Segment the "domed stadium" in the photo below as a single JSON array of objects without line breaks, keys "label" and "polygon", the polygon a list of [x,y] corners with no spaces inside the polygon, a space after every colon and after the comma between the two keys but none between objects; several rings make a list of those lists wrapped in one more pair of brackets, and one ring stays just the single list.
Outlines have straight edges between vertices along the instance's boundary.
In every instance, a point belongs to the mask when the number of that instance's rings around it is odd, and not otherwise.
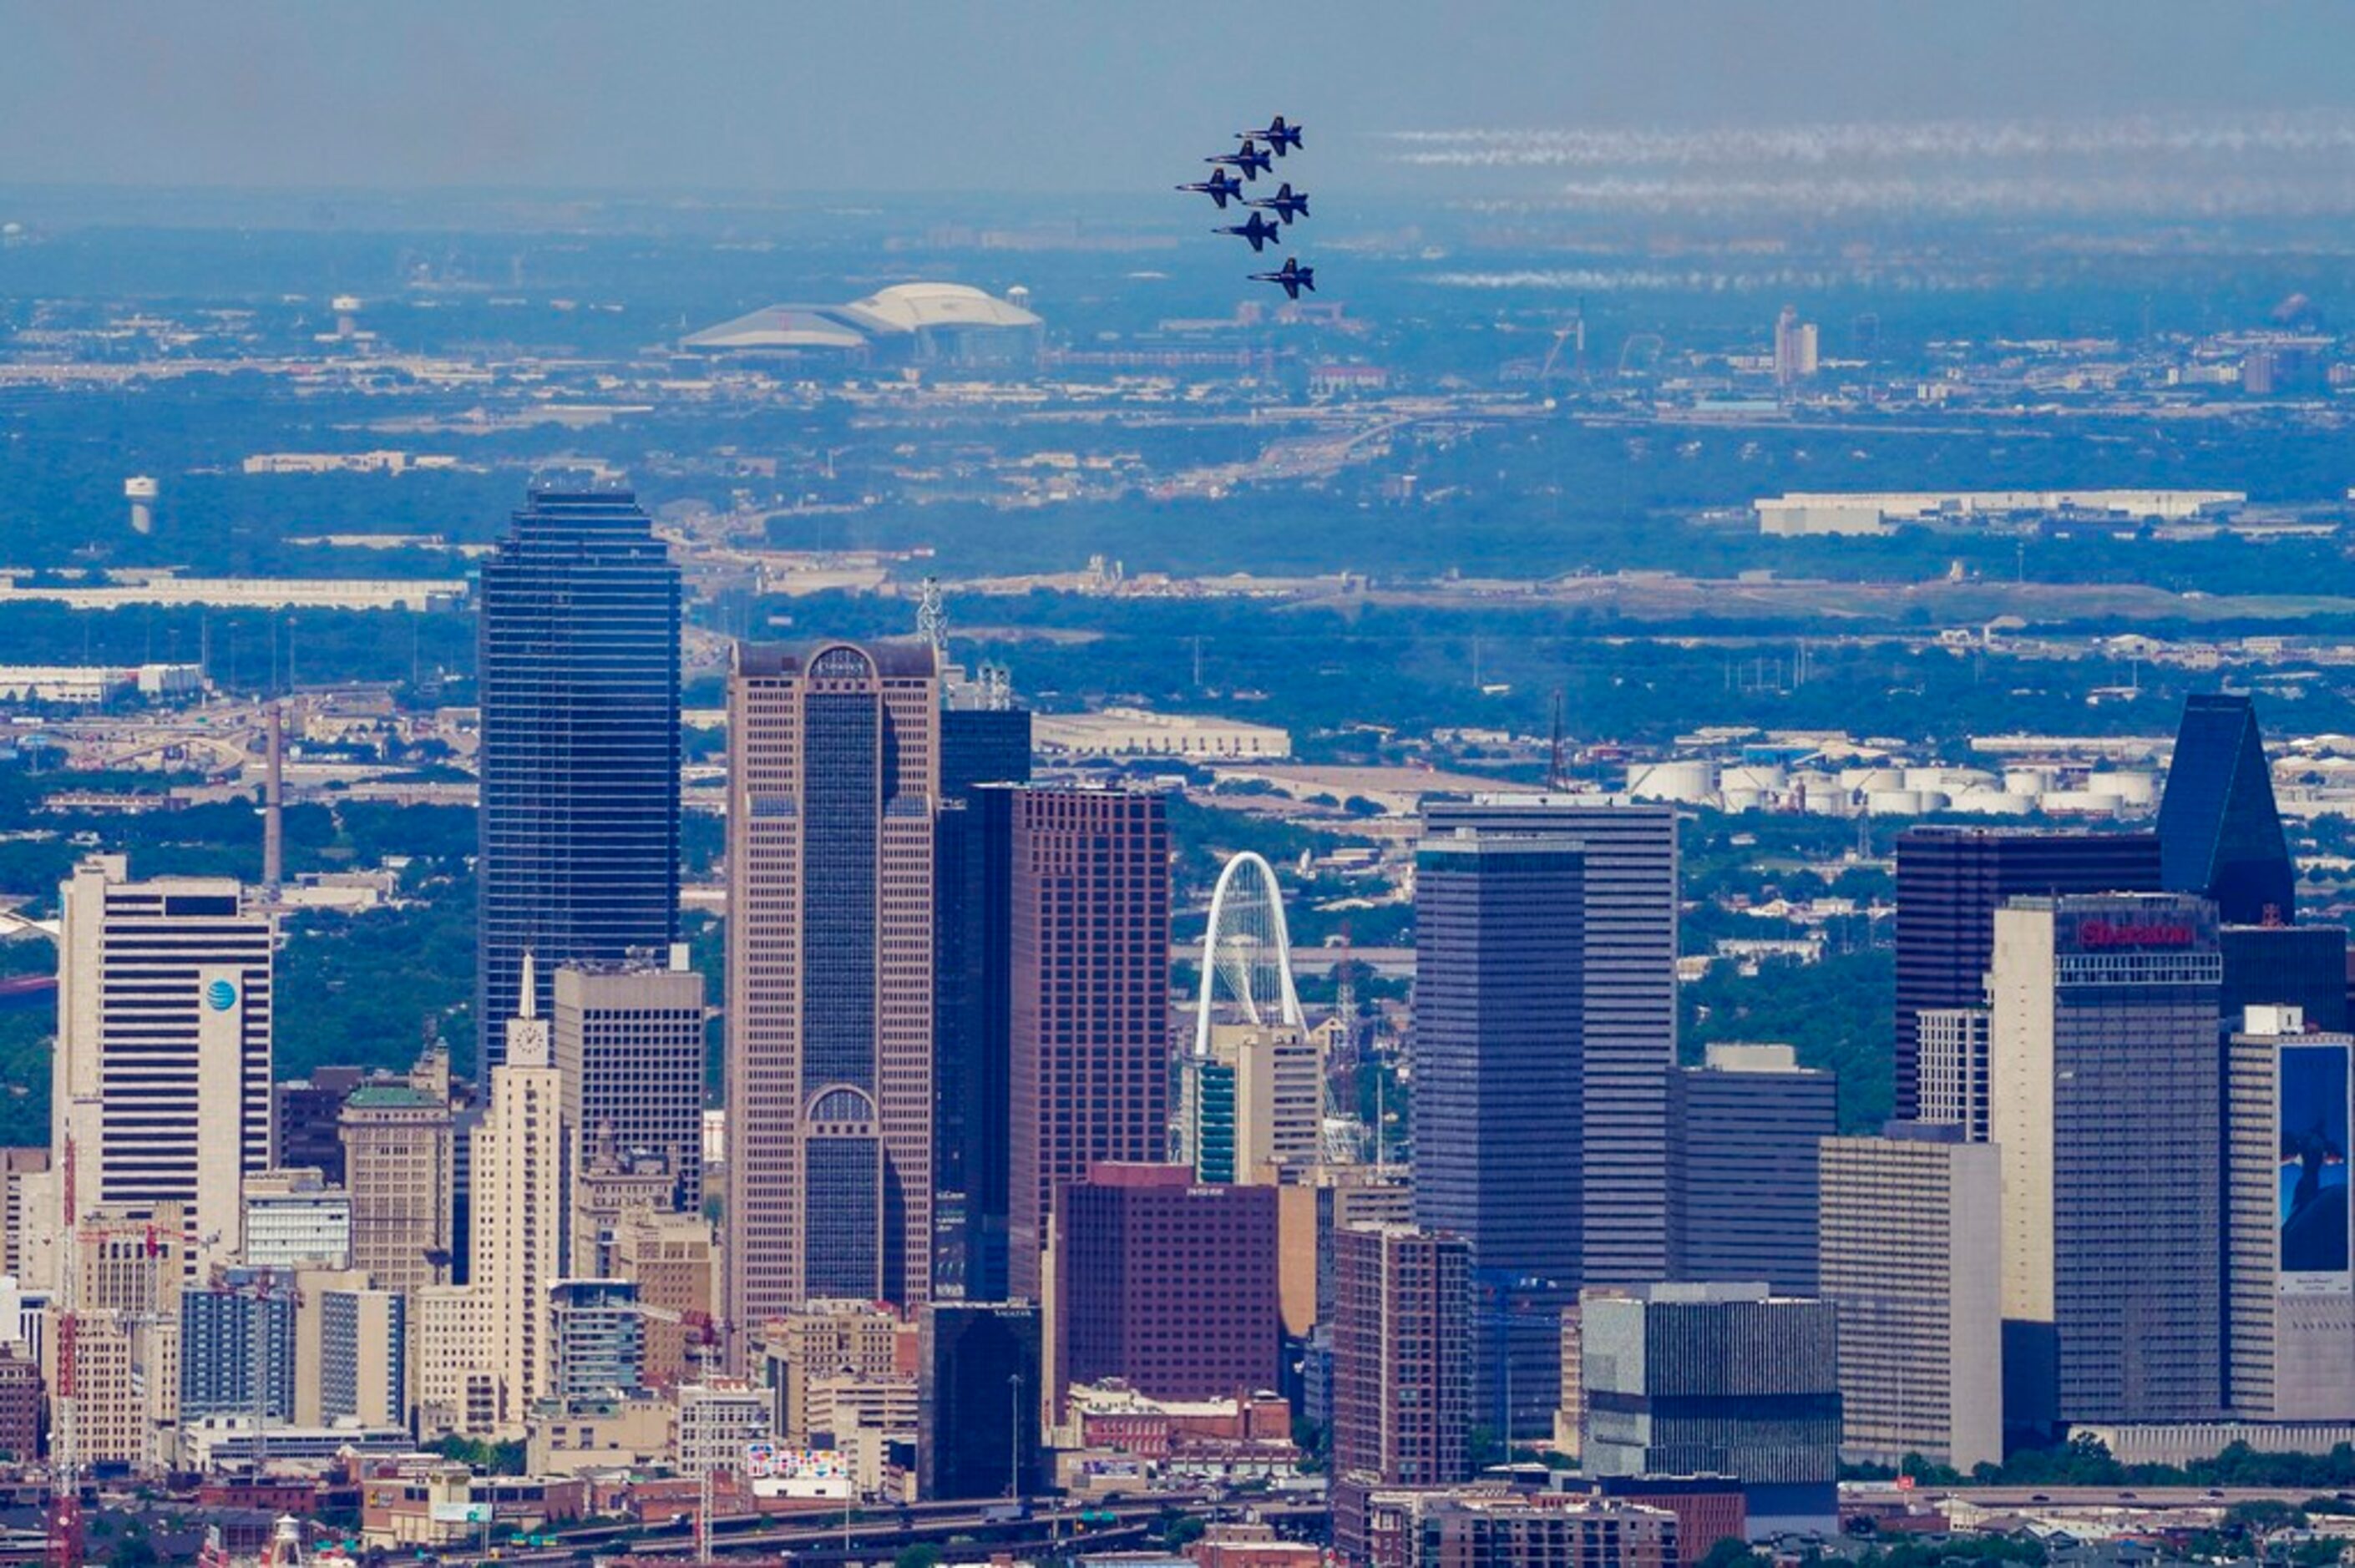
[{"label": "domed stadium", "polygon": [[894,285],[847,304],[776,303],[686,336],[682,348],[702,354],[830,357],[862,364],[1001,365],[1035,359],[1044,323],[1018,300],[999,299],[970,285],[919,281]]}]

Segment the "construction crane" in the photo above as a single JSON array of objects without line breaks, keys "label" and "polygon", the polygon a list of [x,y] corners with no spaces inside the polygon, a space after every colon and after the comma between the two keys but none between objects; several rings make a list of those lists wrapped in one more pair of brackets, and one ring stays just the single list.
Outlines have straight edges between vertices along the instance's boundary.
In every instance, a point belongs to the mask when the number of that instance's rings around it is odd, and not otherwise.
[{"label": "construction crane", "polygon": [[1557,687],[1551,695],[1550,733],[1546,786],[1549,793],[1559,793],[1564,789],[1566,781],[1564,749],[1564,726],[1565,696],[1562,688]]},{"label": "construction crane", "polygon": [[[1364,1159],[1363,1140],[1357,1128],[1354,1108],[1345,1111],[1337,1094],[1334,1065],[1328,1058],[1318,1063],[1322,1097],[1322,1156],[1327,1164],[1357,1164]],[[1357,1000],[1353,960],[1350,955],[1348,925],[1343,924],[1338,962],[1336,972],[1336,1013],[1343,1031],[1345,1065],[1348,1067],[1353,1086],[1357,1055]]]},{"label": "construction crane", "polygon": [[47,1524],[47,1563],[50,1568],[82,1568],[86,1541],[79,1491],[76,1357],[80,1261],[76,1183],[77,1145],[70,1131],[64,1141],[59,1236],[68,1250],[58,1269],[58,1311],[51,1475],[52,1490]]},{"label": "construction crane", "polygon": [[1586,336],[1582,298],[1571,322],[1554,330],[1552,344],[1541,365],[1538,379],[1541,384],[1551,379],[1565,343],[1575,344],[1574,374],[1581,382],[1586,378]]}]

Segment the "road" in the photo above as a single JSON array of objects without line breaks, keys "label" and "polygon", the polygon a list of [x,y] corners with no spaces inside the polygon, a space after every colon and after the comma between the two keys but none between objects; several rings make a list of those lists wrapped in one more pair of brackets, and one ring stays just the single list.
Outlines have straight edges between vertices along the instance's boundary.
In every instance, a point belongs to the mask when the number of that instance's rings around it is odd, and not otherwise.
[{"label": "road", "polygon": [[[959,1536],[986,1551],[1015,1553],[1084,1541],[1091,1551],[1134,1549],[1153,1544],[1162,1514],[1172,1510],[1232,1516],[1248,1508],[1263,1520],[1310,1522],[1326,1512],[1322,1498],[1215,1503],[1201,1492],[1182,1492],[1102,1502],[1077,1501],[1019,1521],[992,1522],[985,1517],[996,1505],[985,1502],[918,1505],[887,1513],[870,1510],[845,1531],[839,1513],[795,1513],[789,1522],[765,1522],[754,1516],[715,1520],[714,1552],[789,1552],[797,1564],[829,1565],[889,1559],[908,1544],[927,1541],[943,1544]],[[693,1550],[692,1521],[645,1528],[624,1548],[616,1538],[633,1532],[609,1526],[560,1532],[564,1543],[554,1548],[502,1549],[495,1561],[508,1564],[569,1564],[583,1552],[608,1553],[619,1549],[639,1556],[682,1556]],[[442,1563],[477,1563],[490,1561],[466,1544],[442,1552]],[[1083,1524],[1082,1514],[1114,1513],[1117,1523]]]}]

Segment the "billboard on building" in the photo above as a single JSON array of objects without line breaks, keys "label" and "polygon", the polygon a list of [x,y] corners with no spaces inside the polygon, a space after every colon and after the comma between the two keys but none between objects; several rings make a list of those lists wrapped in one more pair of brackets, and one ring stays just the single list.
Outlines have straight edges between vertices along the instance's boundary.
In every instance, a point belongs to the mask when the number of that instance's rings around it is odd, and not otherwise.
[{"label": "billboard on building", "polygon": [[2350,1095],[2349,1047],[2341,1042],[2312,1044],[2286,1044],[2280,1048],[2279,1080],[2277,1220],[2280,1227],[2280,1268],[2287,1285],[2296,1288],[2346,1291],[2355,1287],[2355,1274],[2350,1274]]},{"label": "billboard on building", "polygon": [[756,1496],[805,1499],[849,1497],[854,1483],[849,1456],[842,1450],[795,1448],[755,1441],[746,1446],[744,1476],[751,1482]]}]

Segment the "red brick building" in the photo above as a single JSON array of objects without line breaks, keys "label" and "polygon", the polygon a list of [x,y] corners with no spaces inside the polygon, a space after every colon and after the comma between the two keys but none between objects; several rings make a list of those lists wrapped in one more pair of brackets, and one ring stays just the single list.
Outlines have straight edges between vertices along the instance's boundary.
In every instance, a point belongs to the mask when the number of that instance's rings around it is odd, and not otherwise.
[{"label": "red brick building", "polygon": [[1095,1166],[1084,1181],[1061,1189],[1053,1226],[1054,1305],[1058,1407],[1070,1384],[1119,1379],[1154,1400],[1202,1400],[1276,1386],[1280,1340],[1276,1188],[1197,1184],[1188,1166],[1106,1163]]}]

